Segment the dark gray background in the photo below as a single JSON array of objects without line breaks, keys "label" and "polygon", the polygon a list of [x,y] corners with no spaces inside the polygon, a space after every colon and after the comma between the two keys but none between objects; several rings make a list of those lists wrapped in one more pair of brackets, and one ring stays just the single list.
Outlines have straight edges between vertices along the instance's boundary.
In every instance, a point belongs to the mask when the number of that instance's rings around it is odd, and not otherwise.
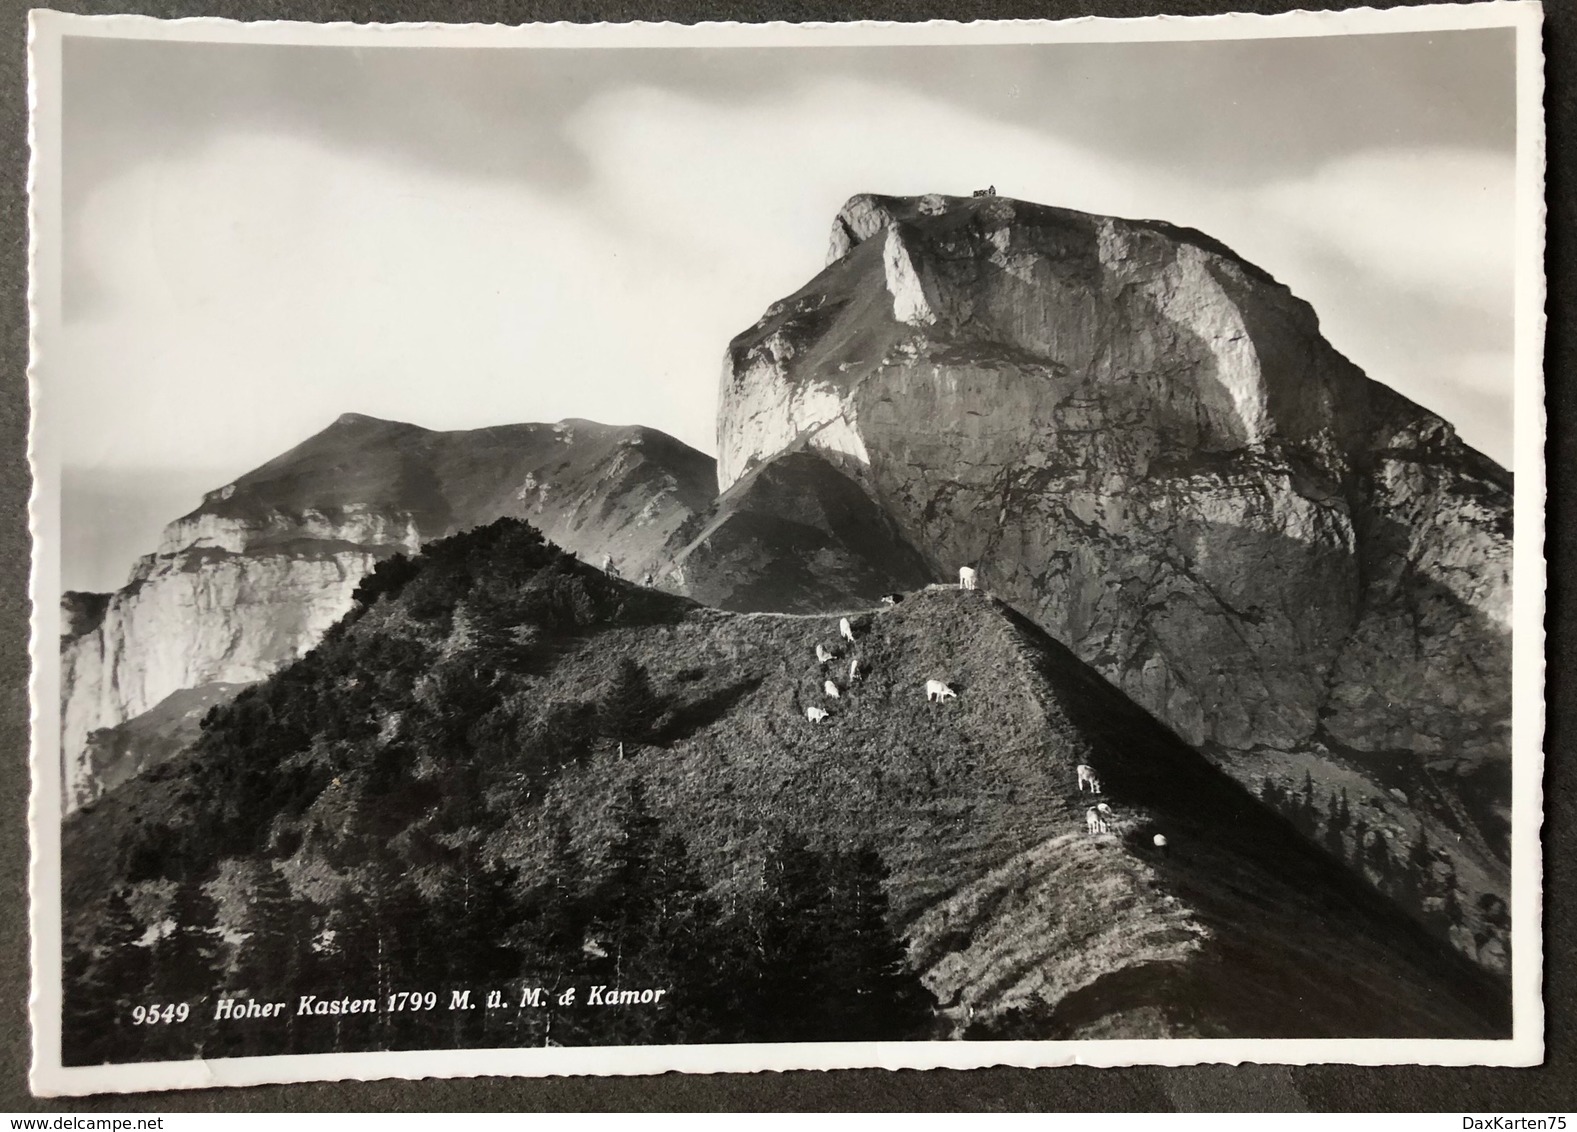
[{"label": "dark gray background", "polygon": [[[1577,398],[1565,376],[1571,370],[1572,334],[1563,317],[1572,261],[1572,71],[1577,12],[1563,0],[1546,8],[1550,316],[1546,360],[1549,420],[1550,719],[1546,746],[1545,909],[1547,1063],[1536,1069],[1447,1069],[1427,1067],[1225,1067],[800,1073],[633,1078],[485,1079],[296,1085],[39,1101],[26,1091],[31,1037],[27,1021],[27,640],[28,636],[26,202],[26,4],[5,0],[0,5],[0,384],[0,798],[6,808],[0,826],[0,953],[9,959],[0,969],[0,1111],[31,1111],[528,1110],[1409,1110],[1475,1112],[1553,1112],[1577,1108],[1577,1055],[1570,1028],[1573,986],[1573,767],[1562,751],[1575,699],[1561,677],[1575,635],[1560,581],[1574,554],[1570,491],[1562,474],[1575,457],[1567,425]],[[954,0],[859,0],[845,4],[806,0],[549,0],[545,2],[402,0],[350,3],[297,0],[125,0],[116,4],[54,1],[47,6],[82,13],[136,12],[166,18],[206,15],[248,19],[482,22],[665,20],[772,20],[1062,18],[1094,14],[1120,17],[1363,6],[1342,0],[1109,0]]]}]

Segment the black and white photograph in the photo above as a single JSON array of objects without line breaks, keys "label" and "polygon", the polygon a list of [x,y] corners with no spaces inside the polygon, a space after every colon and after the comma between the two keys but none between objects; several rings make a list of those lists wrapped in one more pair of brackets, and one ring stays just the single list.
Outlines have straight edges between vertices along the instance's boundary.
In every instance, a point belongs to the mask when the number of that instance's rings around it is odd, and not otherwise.
[{"label": "black and white photograph", "polygon": [[1540,835],[1544,684],[1543,133],[1538,5],[1507,2],[1271,16],[924,24],[364,25],[32,14],[33,1090],[49,1095],[350,1078],[1235,1062],[1529,1066],[1542,1060]]}]

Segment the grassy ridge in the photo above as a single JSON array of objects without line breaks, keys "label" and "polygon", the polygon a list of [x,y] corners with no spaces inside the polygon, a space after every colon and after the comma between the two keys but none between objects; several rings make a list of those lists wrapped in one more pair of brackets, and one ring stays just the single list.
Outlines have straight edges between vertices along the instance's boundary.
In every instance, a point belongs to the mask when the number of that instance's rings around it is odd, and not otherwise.
[{"label": "grassy ridge", "polygon": [[[389,560],[360,589],[358,607],[312,654],[210,716],[195,747],[70,820],[66,829],[68,940],[90,952],[108,894],[121,890],[150,932],[167,921],[177,892],[201,882],[217,901],[221,931],[241,932],[259,864],[286,877],[294,897],[330,911],[378,875],[405,878],[419,895],[443,893],[460,870],[491,869],[521,892],[549,891],[566,852],[593,878],[617,874],[632,790],[644,799],[662,833],[676,837],[720,918],[741,912],[764,889],[776,846],[798,837],[811,851],[849,858],[867,844],[880,854],[889,920],[935,1000],[938,1034],[1068,1036],[1485,1036],[1505,1025],[1497,988],[1419,932],[1055,642],[988,595],[934,587],[893,608],[849,611],[856,641],[840,640],[837,611],[813,616],[724,613],[610,578],[545,544],[524,524],[508,520],[431,545],[417,561]],[[1089,836],[1073,769],[1082,762],[1098,767],[1117,817],[1110,833]],[[928,704],[925,681],[947,680],[959,697]],[[822,724],[806,720],[811,705],[830,711]],[[1172,842],[1164,856],[1150,842],[1157,831]],[[817,644],[838,654],[823,666]]]}]

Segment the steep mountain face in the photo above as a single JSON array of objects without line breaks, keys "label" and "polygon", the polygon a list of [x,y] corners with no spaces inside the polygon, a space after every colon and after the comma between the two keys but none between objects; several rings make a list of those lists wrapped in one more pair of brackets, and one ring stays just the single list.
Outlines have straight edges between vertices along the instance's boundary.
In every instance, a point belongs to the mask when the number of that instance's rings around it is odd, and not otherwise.
[{"label": "steep mountain face", "polygon": [[[760,891],[771,844],[788,832],[821,850],[868,843],[881,854],[890,917],[934,1002],[936,1037],[1488,1036],[1506,1032],[1503,990],[1361,883],[1024,617],[987,594],[930,587],[900,605],[804,615],[723,613],[611,578],[571,559],[526,559],[513,533],[472,532],[332,634],[320,650],[223,708],[191,752],[76,815],[66,826],[68,935],[91,950],[89,912],[118,888],[149,922],[163,915],[172,877],[283,875],[326,923],[368,869],[440,888],[447,869],[504,869],[510,891],[553,893],[569,860],[594,875],[615,868],[619,798],[647,798],[654,842],[677,843],[720,909]],[[1100,800],[1079,791],[1077,767],[1093,766],[1105,787]],[[250,906],[245,888],[228,891],[220,922]],[[510,611],[482,635],[468,610]],[[1086,813],[1097,799],[1111,807],[1104,829],[1091,830]],[[528,957],[511,974],[531,985],[543,975]],[[946,680],[957,696],[932,703],[928,680]],[[608,927],[598,946],[612,955],[624,942]],[[839,638],[839,616],[851,618],[854,641]]]},{"label": "steep mountain face", "polygon": [[1365,767],[1365,792],[1431,793],[1433,803],[1390,822],[1404,845],[1429,824],[1435,841],[1465,839],[1468,871],[1504,896],[1504,800],[1509,797],[1511,478],[1460,441],[1447,423],[1366,377],[1321,337],[1313,310],[1260,270],[1198,232],[999,199],[856,197],[835,218],[827,269],[730,344],[720,391],[719,478],[724,489],[770,467],[785,452],[817,454],[860,486],[940,580],[973,563],[990,591],[1011,601],[1183,737],[1256,786],[1279,776],[1284,752],[1312,753],[1320,780],[1335,783],[1337,765]]},{"label": "steep mountain face", "polygon": [[66,594],[62,659],[62,720],[67,808],[73,808],[126,776],[127,735],[94,743],[90,736],[149,713],[178,692],[257,681],[309,647],[349,608],[351,592],[375,563],[395,553],[414,553],[421,543],[507,515],[528,517],[563,546],[639,576],[666,563],[716,493],[712,460],[656,430],[571,421],[444,433],[349,413],[299,446],[206,496],[200,508],[168,525],[158,549],[135,564],[128,585],[111,595]]}]

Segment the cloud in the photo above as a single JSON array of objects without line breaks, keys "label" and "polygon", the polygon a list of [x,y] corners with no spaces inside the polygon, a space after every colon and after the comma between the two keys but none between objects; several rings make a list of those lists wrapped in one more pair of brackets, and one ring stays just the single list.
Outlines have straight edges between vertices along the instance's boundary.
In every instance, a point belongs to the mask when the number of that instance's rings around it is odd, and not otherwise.
[{"label": "cloud", "polygon": [[1266,226],[1279,226],[1312,247],[1340,249],[1350,260],[1399,287],[1432,292],[1463,306],[1506,303],[1514,269],[1514,168],[1509,156],[1483,151],[1395,148],[1368,152],[1332,162],[1305,178],[1275,184],[1254,192],[1251,201]]},{"label": "cloud", "polygon": [[1014,196],[1098,212],[1164,219],[1209,231],[1313,303],[1332,342],[1377,377],[1453,419],[1471,440],[1504,461],[1510,450],[1510,155],[1459,146],[1382,146],[1227,185],[1162,157],[1111,153],[958,99],[840,72],[799,75],[775,94],[734,101],[626,78],[585,93],[558,123],[576,152],[552,160],[578,170],[573,184],[418,163],[275,123],[216,131],[200,145],[150,148],[84,190],[67,235],[69,252],[92,265],[98,301],[78,311],[45,368],[52,409],[67,424],[66,463],[118,467],[255,466],[350,409],[445,428],[578,416],[648,423],[704,448],[712,447],[717,376],[727,340],[821,268],[833,211],[854,191],[965,193],[989,181]]},{"label": "cloud", "polygon": [[[1374,376],[1456,422],[1468,439],[1502,461],[1509,460],[1511,367],[1487,362],[1511,357],[1514,165],[1508,153],[1450,147],[1372,149],[1315,166],[1302,175],[1229,187],[1184,175],[1164,163],[1135,163],[897,87],[837,77],[804,83],[793,99],[771,106],[724,107],[662,89],[621,90],[589,102],[575,120],[598,195],[629,230],[661,241],[676,261],[704,262],[739,285],[716,296],[730,318],[716,322],[719,341],[751,324],[768,300],[794,291],[819,269],[833,211],[854,191],[965,193],[990,180],[1010,195],[1094,212],[1169,220],[1208,232],[1267,270],[1314,306],[1331,341]],[[1482,363],[1468,371],[1459,362],[1467,351]]]}]

